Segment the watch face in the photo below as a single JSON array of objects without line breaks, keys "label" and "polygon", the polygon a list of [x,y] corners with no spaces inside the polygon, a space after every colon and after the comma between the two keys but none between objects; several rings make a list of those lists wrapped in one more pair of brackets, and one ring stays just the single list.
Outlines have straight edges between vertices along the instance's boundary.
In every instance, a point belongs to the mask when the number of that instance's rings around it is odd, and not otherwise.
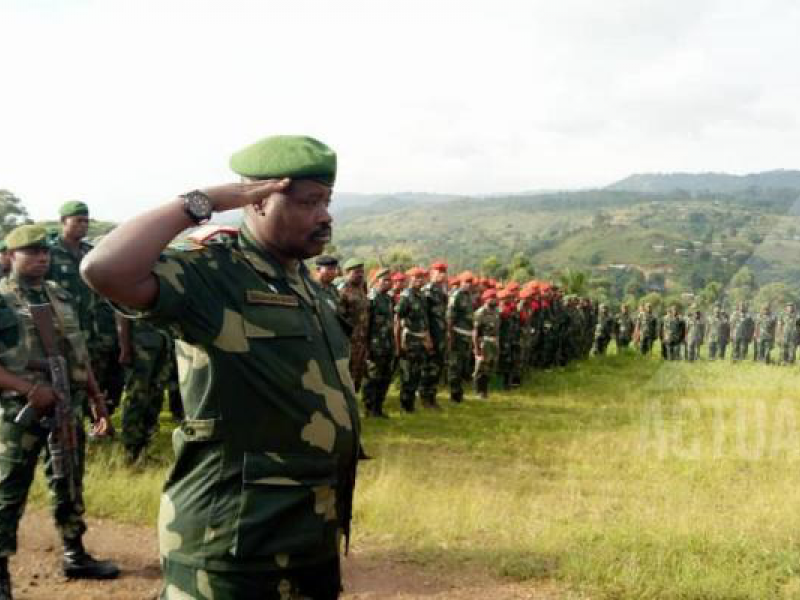
[{"label": "watch face", "polygon": [[212,207],[210,199],[204,194],[201,192],[195,191],[186,195],[186,208],[197,221],[207,220],[211,217],[212,211]]}]

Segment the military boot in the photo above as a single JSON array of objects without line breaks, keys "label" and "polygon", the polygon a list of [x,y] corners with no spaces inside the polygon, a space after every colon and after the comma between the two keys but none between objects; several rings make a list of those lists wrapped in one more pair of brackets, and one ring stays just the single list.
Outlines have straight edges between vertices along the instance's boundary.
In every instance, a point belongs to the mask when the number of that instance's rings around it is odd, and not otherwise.
[{"label": "military boot", "polygon": [[112,561],[97,560],[88,553],[83,546],[82,539],[78,538],[64,540],[63,571],[65,577],[79,579],[112,579],[117,577],[121,571]]},{"label": "military boot", "polygon": [[8,557],[0,557],[0,600],[13,600],[10,575],[8,568]]}]

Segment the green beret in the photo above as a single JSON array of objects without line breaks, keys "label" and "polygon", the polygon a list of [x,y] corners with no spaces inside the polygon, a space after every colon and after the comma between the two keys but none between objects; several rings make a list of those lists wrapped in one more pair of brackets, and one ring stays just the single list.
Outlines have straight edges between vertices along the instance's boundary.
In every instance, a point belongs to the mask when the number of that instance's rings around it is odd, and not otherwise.
[{"label": "green beret", "polygon": [[37,247],[48,248],[47,239],[47,232],[46,228],[40,225],[29,224],[16,227],[6,236],[5,241],[8,250],[15,250],[25,248],[32,248]]},{"label": "green beret", "polygon": [[356,258],[351,258],[346,261],[343,266],[344,271],[346,272],[356,268],[364,266],[364,261],[360,259]]},{"label": "green beret", "polygon": [[273,136],[264,139],[235,153],[230,160],[230,167],[236,174],[256,179],[288,178],[297,179],[311,179],[333,187],[336,175],[336,153],[324,144],[312,138],[304,136]]},{"label": "green beret", "polygon": [[385,267],[378,270],[374,275],[372,279],[376,281],[387,277],[391,274],[391,270],[389,268]]},{"label": "green beret", "polygon": [[83,216],[89,216],[89,209],[87,205],[80,201],[68,201],[61,206],[59,211],[60,217]]}]

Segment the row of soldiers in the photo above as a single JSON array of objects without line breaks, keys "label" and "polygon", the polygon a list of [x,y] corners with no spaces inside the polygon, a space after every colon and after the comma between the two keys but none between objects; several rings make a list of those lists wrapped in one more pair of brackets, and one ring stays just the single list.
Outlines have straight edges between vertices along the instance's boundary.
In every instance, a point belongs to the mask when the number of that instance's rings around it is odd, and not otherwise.
[{"label": "row of soldiers", "polygon": [[[80,263],[94,245],[87,238],[89,223],[89,207],[81,201],[70,201],[61,206],[59,212],[61,228],[49,232],[50,266],[46,279],[55,282],[70,294],[88,347],[93,372],[99,386],[106,394],[108,408],[111,413],[122,404],[120,436],[127,459],[132,462],[138,459],[151,440],[157,428],[164,397],[164,390],[168,392],[170,410],[176,419],[180,419],[182,414],[173,341],[168,332],[156,328],[144,321],[127,319],[113,309],[110,303],[93,292],[79,275]],[[4,242],[0,242],[0,268],[3,276],[7,275],[10,267],[8,254]],[[0,284],[0,293],[11,291],[14,283],[6,278]]]},{"label": "row of soldiers", "polygon": [[350,259],[341,266],[335,257],[324,255],[316,258],[316,275],[329,303],[336,309],[350,337],[351,347],[350,372],[356,389],[361,390],[367,416],[386,417],[383,406],[395,372],[400,373],[400,404],[405,411],[414,412],[417,395],[424,407],[438,409],[437,393],[443,378],[448,382],[450,400],[457,403],[464,400],[464,382],[471,380],[478,398],[487,399],[491,379],[497,374],[504,389],[520,385],[529,369],[562,365],[591,353],[598,313],[591,300],[563,294],[557,285],[535,281],[522,285],[512,281],[501,287],[496,280],[478,277],[467,271],[450,278],[446,262],[434,262],[428,270],[417,267],[393,273],[387,268],[377,269],[366,279],[363,260]]},{"label": "row of soldiers", "polygon": [[681,307],[673,304],[664,315],[659,317],[650,304],[643,304],[635,316],[631,315],[627,305],[623,305],[618,315],[612,315],[605,305],[600,305],[595,335],[595,352],[602,355],[613,338],[619,351],[626,349],[633,343],[639,352],[649,355],[657,339],[660,343],[662,357],[666,360],[698,360],[703,345],[708,345],[708,356],[711,360],[726,359],[727,347],[731,347],[731,361],[739,361],[748,358],[752,343],[752,360],[771,364],[774,360],[772,354],[777,345],[779,364],[794,364],[800,339],[800,317],[794,304],[788,302],[780,315],[773,314],[769,305],[764,305],[756,315],[750,312],[746,303],[741,302],[730,316],[720,305],[715,307],[707,318],[696,305],[689,308],[686,315],[681,314]]}]

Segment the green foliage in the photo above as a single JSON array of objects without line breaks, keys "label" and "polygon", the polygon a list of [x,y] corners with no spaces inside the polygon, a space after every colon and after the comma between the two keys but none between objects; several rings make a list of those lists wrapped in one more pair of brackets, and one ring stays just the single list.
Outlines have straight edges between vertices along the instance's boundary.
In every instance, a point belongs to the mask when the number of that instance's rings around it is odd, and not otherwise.
[{"label": "green foliage", "polygon": [[27,211],[18,197],[8,190],[0,189],[0,238],[4,237],[14,228],[19,225],[30,221]]}]

